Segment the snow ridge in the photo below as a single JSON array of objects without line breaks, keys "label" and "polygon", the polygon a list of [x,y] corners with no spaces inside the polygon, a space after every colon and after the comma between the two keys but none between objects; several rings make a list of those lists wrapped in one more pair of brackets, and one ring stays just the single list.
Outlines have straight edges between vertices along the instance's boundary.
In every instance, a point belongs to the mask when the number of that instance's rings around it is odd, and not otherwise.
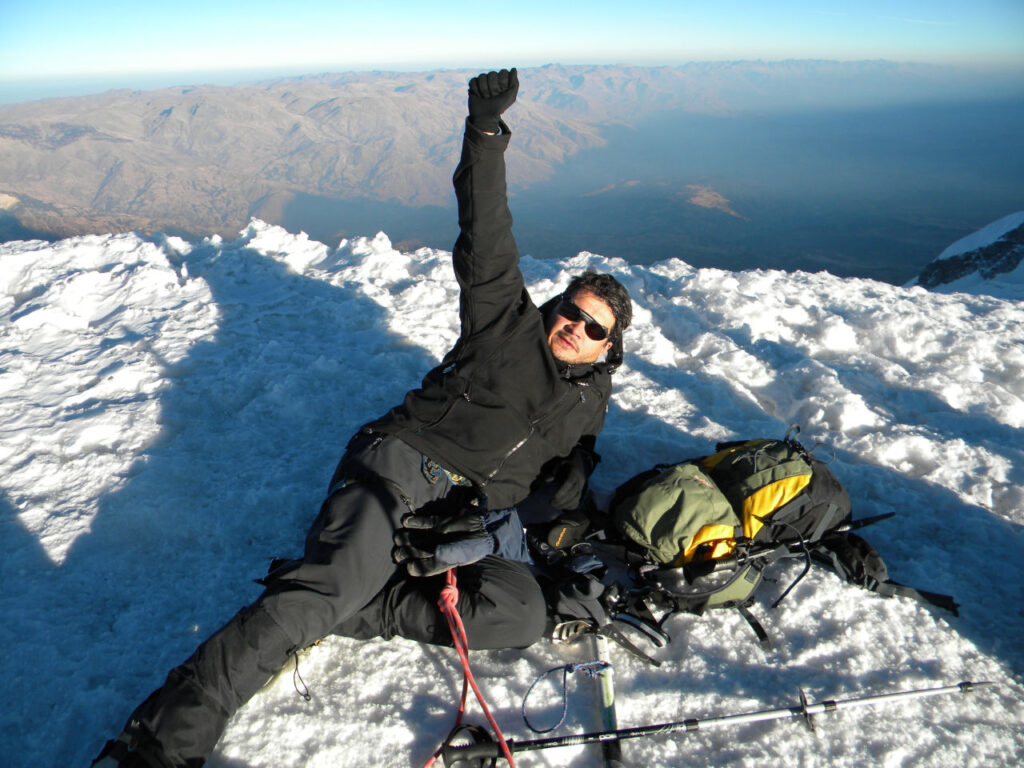
[{"label": "snow ridge", "polygon": [[946,292],[972,292],[1017,299],[1024,294],[1024,212],[1019,212],[1002,218],[959,240],[944,250],[912,283],[934,290]]}]

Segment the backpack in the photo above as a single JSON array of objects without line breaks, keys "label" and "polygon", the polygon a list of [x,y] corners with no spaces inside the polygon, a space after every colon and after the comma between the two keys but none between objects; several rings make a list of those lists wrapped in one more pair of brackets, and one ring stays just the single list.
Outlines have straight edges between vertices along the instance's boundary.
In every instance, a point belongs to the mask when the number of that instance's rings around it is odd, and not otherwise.
[{"label": "backpack", "polygon": [[829,567],[847,581],[887,596],[899,595],[915,598],[957,613],[957,605],[950,597],[921,591],[890,580],[883,561],[871,545],[851,531],[892,516],[885,514],[853,522],[849,495],[828,465],[796,439],[799,429],[793,428],[781,439],[754,439],[719,444],[711,455],[646,470],[622,484],[613,493],[608,511],[611,537],[620,536],[634,579],[633,587],[613,591],[609,613],[643,631],[660,646],[668,640],[663,625],[670,616],[682,611],[699,615],[712,608],[735,608],[744,616],[764,647],[771,647],[767,633],[749,610],[772,565],[795,559],[804,561],[803,570],[771,605],[776,607],[816,563]]},{"label": "backpack", "polygon": [[738,541],[762,542],[815,542],[826,532],[850,521],[851,507],[848,494],[826,465],[787,434],[783,440],[759,439],[718,444],[715,454],[643,472],[615,490],[609,510],[617,529],[659,563],[677,566],[734,555]]}]

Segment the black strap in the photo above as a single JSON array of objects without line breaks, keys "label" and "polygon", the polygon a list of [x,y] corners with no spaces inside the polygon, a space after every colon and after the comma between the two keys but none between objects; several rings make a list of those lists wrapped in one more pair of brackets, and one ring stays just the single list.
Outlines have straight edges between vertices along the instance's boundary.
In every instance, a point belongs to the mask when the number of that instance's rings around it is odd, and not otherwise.
[{"label": "black strap", "polygon": [[623,612],[613,614],[612,619],[627,624],[641,633],[658,648],[665,647],[672,639],[662,628],[659,622],[655,621],[648,610],[644,616],[635,613]]},{"label": "black strap", "polygon": [[809,553],[814,559],[830,567],[849,583],[858,585],[885,597],[901,596],[909,598],[948,611],[958,617],[958,605],[951,596],[925,591],[889,580],[886,567],[874,547],[857,535],[846,530],[836,532],[825,539]]},{"label": "black strap", "polygon": [[120,764],[128,755],[130,751],[130,745],[120,737],[119,739],[108,741],[99,755],[96,759],[96,762],[106,757],[111,757],[116,764]]},{"label": "black strap", "polygon": [[958,605],[952,596],[921,590],[889,580],[867,587],[872,591],[886,597],[898,596],[909,598],[947,610],[955,616],[959,616]]},{"label": "black strap", "polygon": [[635,657],[655,667],[660,667],[661,662],[648,655],[633,643],[620,631],[609,623],[599,628],[598,632],[621,647],[626,651]]},{"label": "black strap", "polygon": [[757,637],[760,645],[765,651],[771,650],[772,646],[769,635],[761,624],[746,606],[742,604],[736,604],[735,607],[746,621]]},{"label": "black strap", "polygon": [[854,531],[867,526],[877,523],[895,516],[895,511],[881,514],[855,520],[851,520],[847,525],[837,527],[837,532],[850,531]]}]

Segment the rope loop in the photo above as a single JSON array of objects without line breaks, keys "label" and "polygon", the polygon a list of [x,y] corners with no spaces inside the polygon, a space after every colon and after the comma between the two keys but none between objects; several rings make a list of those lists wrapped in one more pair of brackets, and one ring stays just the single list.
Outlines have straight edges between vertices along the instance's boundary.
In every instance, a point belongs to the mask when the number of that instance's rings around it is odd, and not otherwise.
[{"label": "rope loop", "polygon": [[[601,660],[578,663],[571,663],[552,668],[538,676],[531,685],[523,699],[522,708],[522,715],[525,723],[534,733],[541,734],[550,732],[561,726],[566,718],[568,697],[567,684],[568,675],[578,671],[584,672],[587,676],[596,679],[606,669],[612,667],[609,662]],[[548,676],[557,671],[562,671],[562,707],[559,719],[554,725],[540,730],[531,723],[527,714],[527,701],[535,686]]]},{"label": "rope loop", "polygon": [[294,660],[293,681],[293,686],[300,697],[304,699],[307,703],[311,701],[312,697],[307,686],[300,673],[299,666],[298,651],[293,656]]},{"label": "rope loop", "polygon": [[453,579],[449,579],[445,586],[441,590],[439,601],[439,606],[442,612],[447,618],[452,611],[457,611],[457,603],[459,596],[457,585]]}]

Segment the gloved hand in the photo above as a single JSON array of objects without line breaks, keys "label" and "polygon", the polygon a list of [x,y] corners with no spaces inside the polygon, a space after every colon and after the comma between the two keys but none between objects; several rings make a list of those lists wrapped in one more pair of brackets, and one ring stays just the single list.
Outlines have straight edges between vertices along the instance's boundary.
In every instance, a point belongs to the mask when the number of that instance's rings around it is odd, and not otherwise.
[{"label": "gloved hand", "polygon": [[426,577],[442,573],[451,568],[475,562],[494,552],[494,538],[488,530],[483,515],[474,511],[452,516],[443,516],[424,514],[407,514],[402,519],[403,527],[395,532],[393,539],[395,546],[392,551],[392,557],[395,563],[405,566],[411,576]]},{"label": "gloved hand", "polygon": [[484,73],[470,79],[468,89],[469,94],[468,105],[470,122],[482,131],[496,134],[499,130],[499,118],[516,100],[519,85],[516,67],[509,70],[503,69],[499,72]]},{"label": "gloved hand", "polygon": [[600,459],[600,455],[580,446],[576,446],[566,458],[559,465],[555,474],[555,481],[558,485],[558,489],[552,497],[551,504],[554,508],[564,510],[576,510],[580,505],[590,476]]},{"label": "gloved hand", "polygon": [[547,543],[557,549],[568,549],[582,541],[590,526],[591,520],[583,510],[573,510],[562,515],[556,520],[549,530],[547,536]]}]

